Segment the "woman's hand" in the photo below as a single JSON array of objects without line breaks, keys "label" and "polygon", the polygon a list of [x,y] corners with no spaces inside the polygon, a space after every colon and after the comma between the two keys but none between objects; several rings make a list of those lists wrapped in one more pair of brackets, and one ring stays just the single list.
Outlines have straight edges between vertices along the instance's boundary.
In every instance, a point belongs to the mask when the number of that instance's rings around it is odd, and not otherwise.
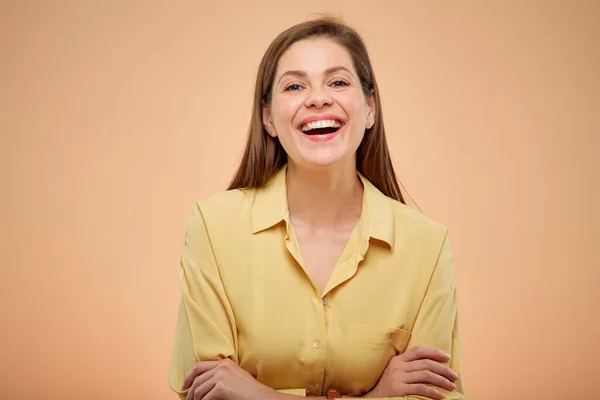
[{"label": "woman's hand", "polygon": [[257,399],[274,400],[278,398],[276,391],[258,382],[253,376],[229,359],[225,359],[218,361],[205,361],[196,363],[186,376],[183,383],[182,390],[190,389],[187,396],[186,400],[252,400]]},{"label": "woman's hand", "polygon": [[405,396],[410,395],[420,395],[436,400],[446,398],[443,394],[425,384],[431,384],[452,392],[456,388],[453,383],[459,378],[453,371],[441,363],[448,361],[450,357],[440,350],[431,347],[419,346],[411,349],[402,354],[392,358],[375,388],[364,397],[368,398]]}]

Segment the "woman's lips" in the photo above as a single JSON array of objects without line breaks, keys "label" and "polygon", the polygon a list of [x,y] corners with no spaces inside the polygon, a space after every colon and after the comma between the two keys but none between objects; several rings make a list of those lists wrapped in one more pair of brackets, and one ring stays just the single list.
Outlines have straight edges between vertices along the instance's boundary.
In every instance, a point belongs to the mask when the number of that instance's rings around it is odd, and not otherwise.
[{"label": "woman's lips", "polygon": [[304,132],[303,132],[299,129],[297,129],[300,134],[305,138],[311,141],[316,142],[325,142],[331,140],[337,136],[345,127],[345,123],[342,126],[335,131],[330,133],[322,134],[308,134]]},{"label": "woman's lips", "polygon": [[300,126],[299,124],[298,129],[301,129],[303,125],[304,125],[311,122],[323,120],[332,120],[340,122],[343,126],[344,122],[341,118],[334,114],[317,114],[308,117],[301,121]]}]

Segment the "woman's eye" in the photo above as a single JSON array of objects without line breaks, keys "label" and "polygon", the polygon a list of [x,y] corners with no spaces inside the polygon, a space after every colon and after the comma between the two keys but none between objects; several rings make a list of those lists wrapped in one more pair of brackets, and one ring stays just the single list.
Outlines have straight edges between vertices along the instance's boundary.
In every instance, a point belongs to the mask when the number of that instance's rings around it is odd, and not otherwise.
[{"label": "woman's eye", "polygon": [[331,83],[335,87],[340,87],[347,86],[350,84],[344,80],[343,80],[339,79],[341,80],[337,80]]},{"label": "woman's eye", "polygon": [[299,84],[292,84],[288,86],[283,90],[288,91],[296,91],[301,89],[299,88],[301,88]]}]

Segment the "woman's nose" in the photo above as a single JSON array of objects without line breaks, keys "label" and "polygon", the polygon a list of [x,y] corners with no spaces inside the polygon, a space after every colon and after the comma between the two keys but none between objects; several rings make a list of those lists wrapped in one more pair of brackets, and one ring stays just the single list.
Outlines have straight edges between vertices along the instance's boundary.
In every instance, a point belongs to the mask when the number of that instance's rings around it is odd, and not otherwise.
[{"label": "woman's nose", "polygon": [[332,105],[332,98],[330,94],[325,90],[320,88],[316,88],[311,90],[307,97],[305,101],[305,107],[315,107],[320,109],[326,105]]}]

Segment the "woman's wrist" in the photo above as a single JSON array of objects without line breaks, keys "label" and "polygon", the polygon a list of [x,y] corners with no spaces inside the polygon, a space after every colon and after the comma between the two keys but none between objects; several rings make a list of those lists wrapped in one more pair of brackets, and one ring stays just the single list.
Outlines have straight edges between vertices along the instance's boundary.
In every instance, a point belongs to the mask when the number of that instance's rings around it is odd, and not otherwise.
[{"label": "woman's wrist", "polygon": [[374,393],[373,392],[375,391],[371,391],[362,396],[355,396],[343,395],[342,398],[377,398],[378,396]]},{"label": "woman's wrist", "polygon": [[[274,391],[273,396],[268,398],[271,400],[292,400],[302,398],[302,396],[298,396],[296,395],[283,393]],[[377,398],[376,394],[372,391],[367,393],[363,396],[358,396],[342,395],[341,398]],[[321,396],[315,398],[322,399],[327,399],[327,396]]]},{"label": "woman's wrist", "polygon": [[378,395],[376,388],[374,388],[374,389],[366,393],[365,395],[359,397],[364,398],[375,398],[382,397]]}]

